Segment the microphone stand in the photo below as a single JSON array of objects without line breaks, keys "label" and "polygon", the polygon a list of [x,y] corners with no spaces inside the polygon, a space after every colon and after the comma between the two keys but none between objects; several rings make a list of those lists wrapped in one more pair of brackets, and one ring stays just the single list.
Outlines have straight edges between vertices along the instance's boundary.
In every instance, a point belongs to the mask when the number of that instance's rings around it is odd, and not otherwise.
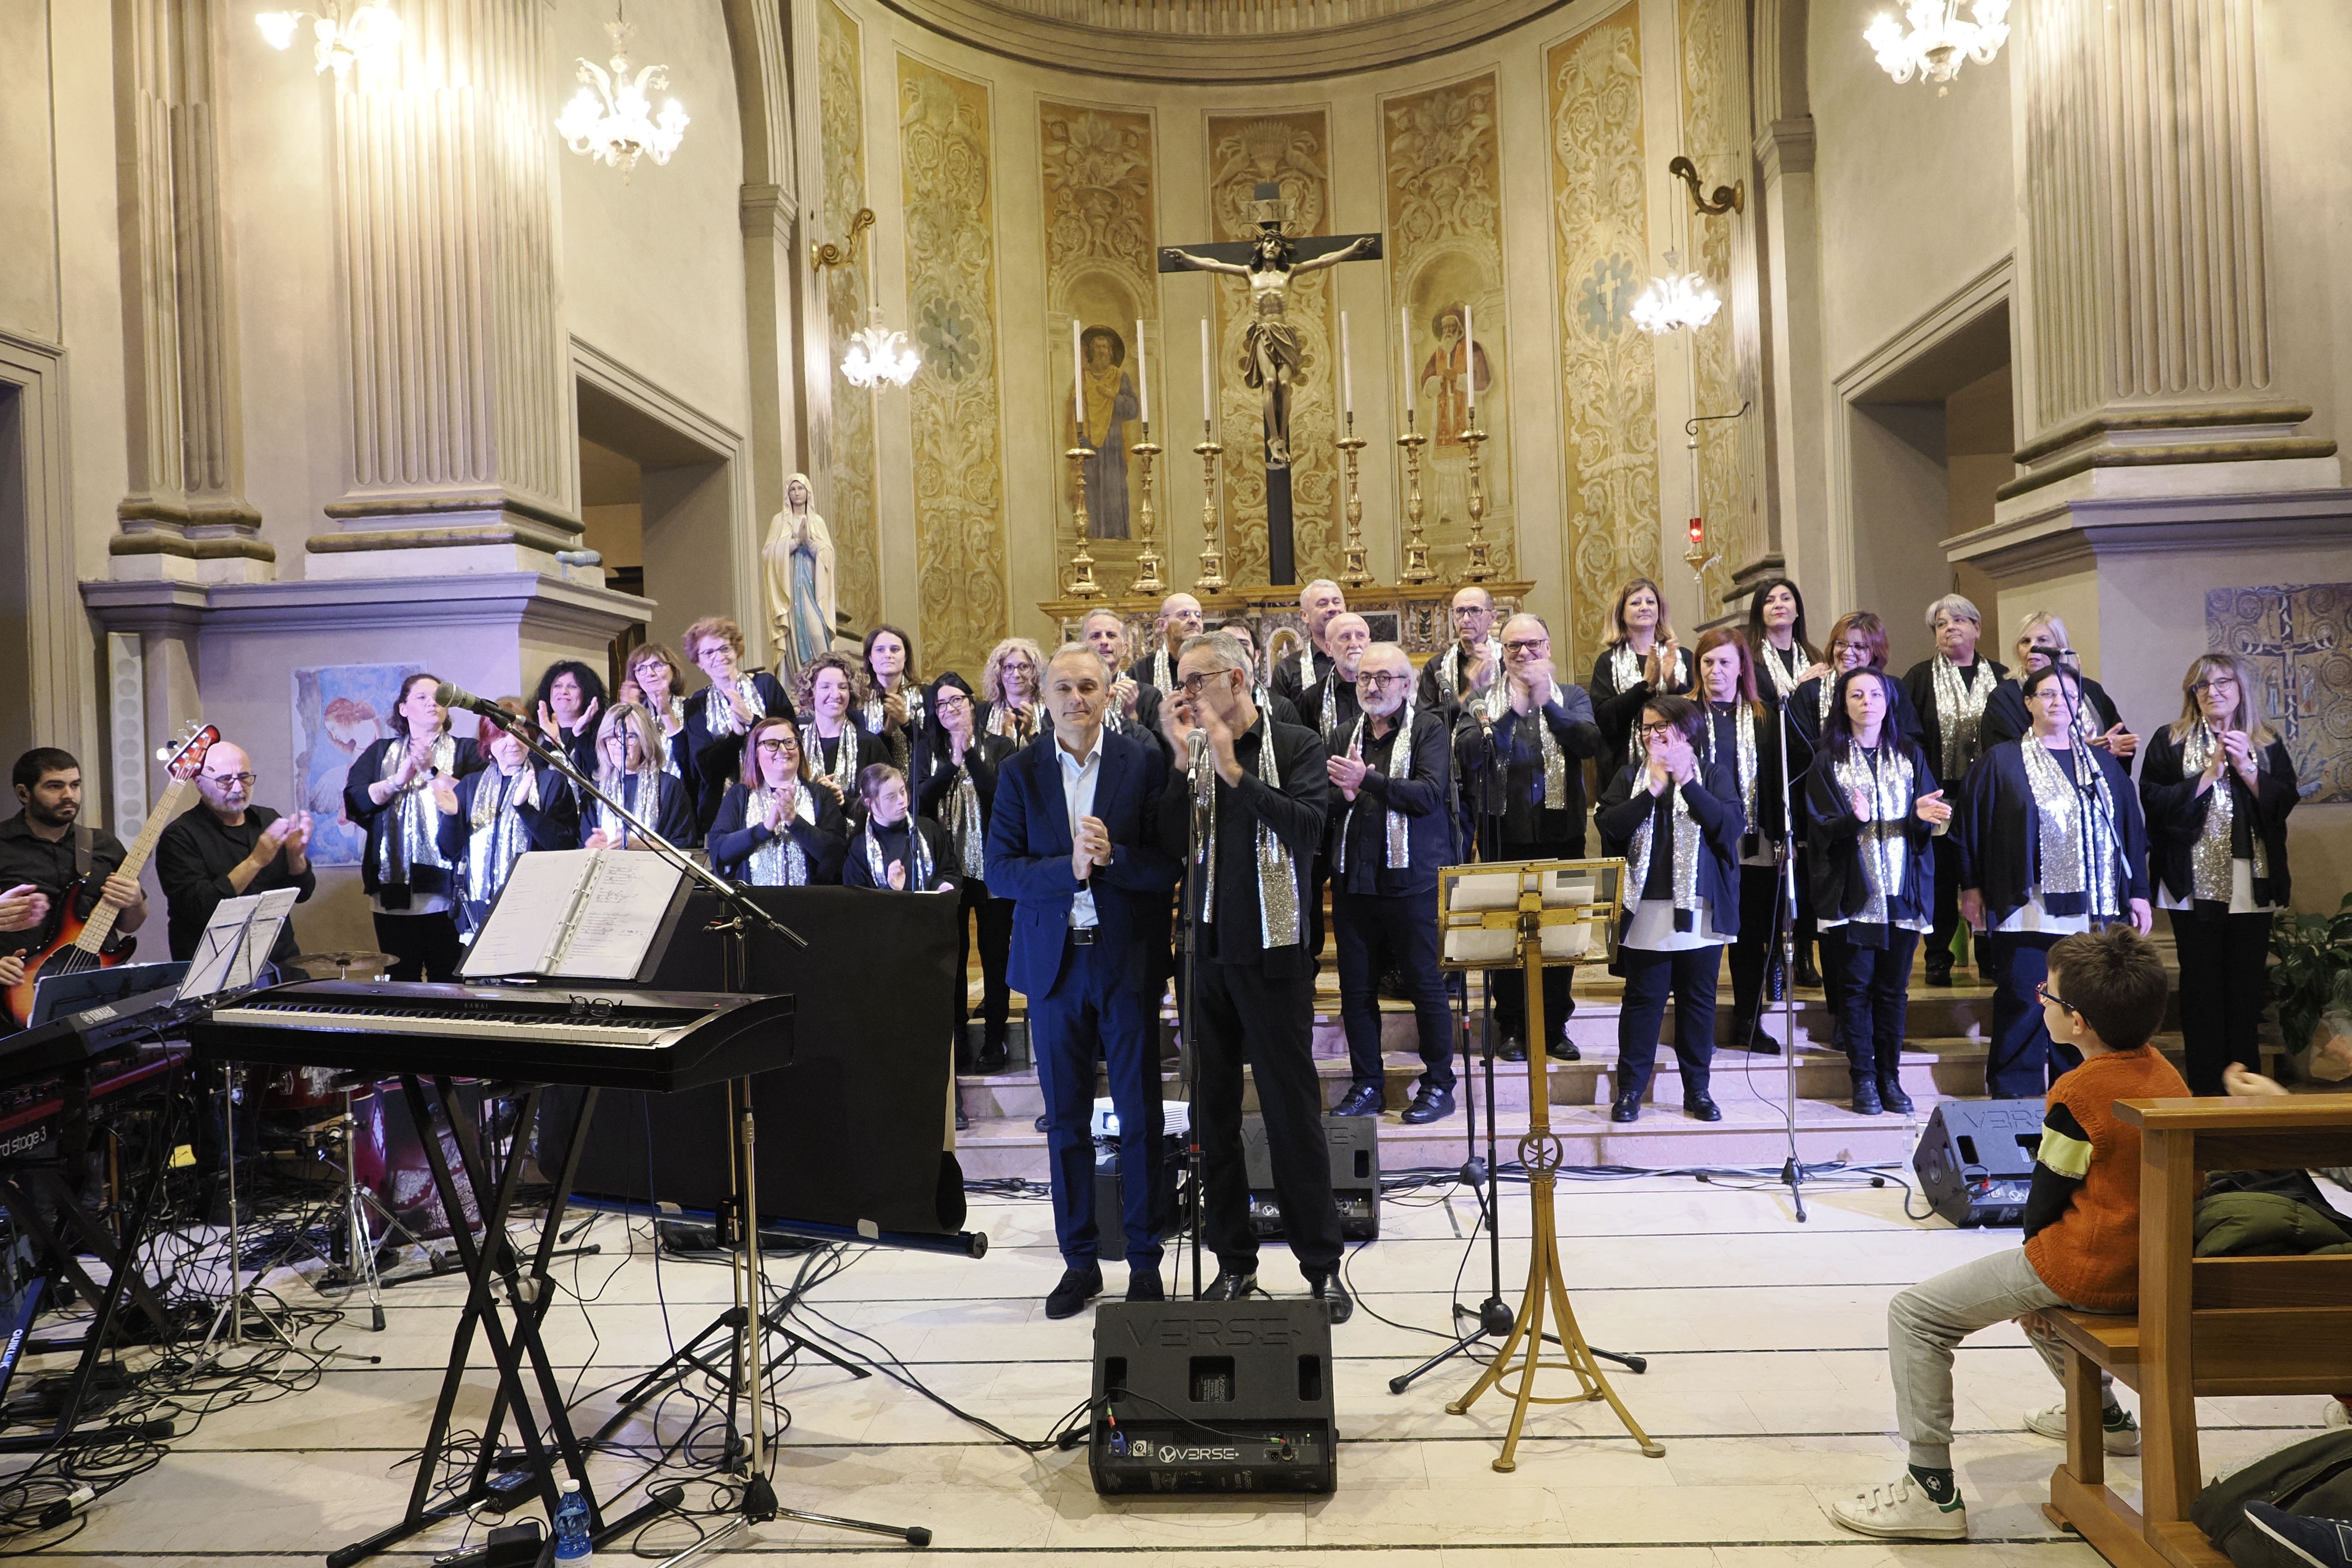
[{"label": "microphone stand", "polygon": [[1780,997],[1783,1028],[1781,1053],[1784,1065],[1784,1116],[1787,1152],[1780,1178],[1790,1189],[1798,1223],[1809,1222],[1801,1190],[1807,1173],[1797,1149],[1796,1075],[1797,1038],[1794,1028],[1794,971],[1797,891],[1795,875],[1794,811],[1789,764],[1792,720],[1789,712],[1793,689],[1776,700],[1776,725],[1781,835],[1774,933],[1780,951]]},{"label": "microphone stand", "polygon": [[1180,1060],[1180,1083],[1187,1108],[1186,1148],[1188,1169],[1186,1221],[1190,1233],[1192,1300],[1202,1299],[1202,1244],[1204,1218],[1203,1170],[1196,1092],[1198,1037],[1202,1026],[1197,1000],[1197,979],[1201,955],[1198,941],[1202,855],[1214,853],[1208,828],[1214,781],[1206,732],[1196,726],[1188,743],[1187,786],[1191,800],[1183,889],[1183,995],[1181,1011],[1187,1036]]}]

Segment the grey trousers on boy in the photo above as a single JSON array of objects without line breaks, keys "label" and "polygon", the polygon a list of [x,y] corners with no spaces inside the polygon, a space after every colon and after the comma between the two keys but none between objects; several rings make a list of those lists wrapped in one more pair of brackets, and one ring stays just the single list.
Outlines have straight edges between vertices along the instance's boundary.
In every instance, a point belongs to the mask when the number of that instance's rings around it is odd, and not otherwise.
[{"label": "grey trousers on boy", "polygon": [[[1898,1430],[1909,1447],[1908,1463],[1925,1468],[1951,1468],[1954,1351],[1963,1338],[1997,1323],[2046,1309],[2071,1306],[2042,1282],[2021,1247],[1987,1256],[1901,1291],[1889,1303],[1887,1327],[1890,1370],[1895,1395]],[[2049,1333],[2028,1328],[2028,1339],[2063,1386],[2063,1344]],[[2112,1378],[2102,1373],[2102,1405],[2113,1403]]]}]

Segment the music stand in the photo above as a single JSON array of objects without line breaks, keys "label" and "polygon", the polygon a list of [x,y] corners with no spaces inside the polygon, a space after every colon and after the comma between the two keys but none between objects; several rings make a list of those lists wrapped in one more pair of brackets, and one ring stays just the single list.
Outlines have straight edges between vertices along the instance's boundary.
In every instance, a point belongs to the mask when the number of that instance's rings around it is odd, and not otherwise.
[{"label": "music stand", "polygon": [[[1556,1229],[1553,1190],[1565,1153],[1549,1121],[1548,1052],[1534,1044],[1547,1039],[1542,997],[1542,969],[1611,955],[1616,945],[1626,863],[1621,858],[1488,862],[1444,868],[1440,875],[1440,963],[1444,969],[1487,969],[1517,953],[1526,987],[1529,1125],[1518,1142],[1518,1159],[1528,1173],[1532,1201],[1529,1272],[1520,1308],[1509,1334],[1471,1389],[1445,1409],[1459,1415],[1511,1372],[1523,1342],[1526,1348],[1506,1440],[1492,1468],[1506,1474],[1516,1469],[1516,1452],[1529,1405],[1606,1400],[1647,1457],[1663,1458],[1665,1449],[1649,1437],[1611,1386],[1575,1320],[1568,1297]],[[1534,1393],[1537,1372],[1546,1366],[1572,1371],[1582,1391],[1574,1396],[1542,1396]],[[1544,1317],[1548,1303],[1555,1319],[1561,1358],[1544,1360]]]}]

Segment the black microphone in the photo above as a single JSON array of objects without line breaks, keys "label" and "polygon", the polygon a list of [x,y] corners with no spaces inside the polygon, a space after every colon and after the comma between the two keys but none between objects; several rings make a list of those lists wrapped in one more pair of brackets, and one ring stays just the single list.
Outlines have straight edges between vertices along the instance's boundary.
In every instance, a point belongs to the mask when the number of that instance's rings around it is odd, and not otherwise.
[{"label": "black microphone", "polygon": [[539,728],[534,721],[504,707],[495,700],[475,695],[448,681],[442,681],[436,686],[436,701],[444,708],[463,710],[489,720],[500,729],[527,729],[536,733]]}]

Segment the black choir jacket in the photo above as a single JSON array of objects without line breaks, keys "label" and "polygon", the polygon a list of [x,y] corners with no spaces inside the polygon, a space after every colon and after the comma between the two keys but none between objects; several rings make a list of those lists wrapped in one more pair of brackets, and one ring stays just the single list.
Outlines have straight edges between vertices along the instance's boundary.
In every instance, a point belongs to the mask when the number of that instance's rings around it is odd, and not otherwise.
[{"label": "black choir jacket", "polygon": [[[1803,798],[1808,868],[1815,910],[1822,918],[1852,920],[1867,907],[1870,889],[1857,844],[1863,825],[1832,775],[1826,750],[1817,756],[1806,775]],[[1917,817],[1916,800],[1940,787],[1925,753],[1916,742],[1897,737],[1892,744],[1910,756],[1914,772],[1912,795],[1904,811],[1905,860],[1901,888],[1887,889],[1887,910],[1891,921],[1918,922],[1929,920],[1935,882],[1932,847],[1934,826]],[[1852,926],[1847,940],[1875,947],[1885,946],[1885,927]]]},{"label": "black choir jacket", "polygon": [[[813,721],[800,725],[799,735],[803,756],[811,773],[831,775],[834,770],[828,766],[828,747],[847,744],[854,746],[856,753],[839,806],[852,828],[864,820],[866,812],[856,781],[866,768],[877,763],[896,763],[887,742],[867,731],[851,716],[845,716],[843,735],[831,742],[816,735]],[[910,796],[916,788],[916,781],[909,781]],[[813,786],[829,795],[822,783]]]},{"label": "black choir jacket", "polygon": [[[697,828],[707,831],[716,815],[726,787],[741,776],[743,737],[709,722],[710,687],[686,697],[685,752],[689,767],[680,769],[691,784],[692,818]],[[766,715],[796,716],[789,695],[774,678],[762,670],[751,673]]]},{"label": "black choir jacket", "polygon": [[[1489,747],[1482,704],[1464,704],[1454,721],[1454,738],[1457,769],[1473,816],[1481,811],[1502,818],[1503,845],[1567,844],[1580,856],[1585,834],[1586,798],[1581,760],[1603,755],[1606,744],[1583,689],[1555,683],[1550,702],[1538,714],[1523,719],[1508,705],[1492,726],[1493,756],[1502,773],[1489,792]],[[1563,808],[1543,807],[1544,778],[1540,738],[1531,725],[1538,720],[1550,729],[1567,762]]]},{"label": "black choir jacket", "polygon": [[1286,654],[1272,671],[1267,683],[1274,695],[1289,700],[1301,716],[1300,722],[1311,728],[1314,721],[1303,700],[1305,692],[1326,678],[1336,662],[1332,656],[1314,647],[1310,641],[1307,646],[1312,664],[1312,676],[1302,679],[1298,665],[1299,652],[1296,650]]},{"label": "black choir jacket", "polygon": [[779,837],[789,837],[799,845],[808,865],[808,885],[830,885],[843,881],[845,849],[849,830],[845,814],[827,790],[804,778],[800,784],[815,805],[815,820],[812,825],[795,815],[788,818],[781,834],[771,834],[761,815],[751,811],[751,792],[740,783],[729,786],[709,833],[708,846],[711,862],[722,874],[738,880],[749,880],[751,854]]},{"label": "black choir jacket", "polygon": [[[1591,714],[1607,749],[1601,753],[1602,769],[1610,777],[1631,762],[1633,733],[1654,689],[1648,681],[1638,679],[1621,689],[1616,684],[1612,668],[1614,646],[1597,656],[1589,691]],[[1688,696],[1694,667],[1692,654],[1686,649],[1677,649],[1675,675],[1666,682],[1667,693]]]},{"label": "black choir jacket", "polygon": [[[1455,862],[1452,811],[1452,758],[1449,724],[1440,712],[1416,709],[1411,735],[1375,740],[1366,727],[1364,758],[1381,757],[1382,765],[1367,772],[1353,804],[1334,789],[1328,802],[1334,889],[1356,895],[1406,896],[1427,893],[1436,887],[1439,868]],[[1387,818],[1391,810],[1405,817],[1408,867],[1391,869],[1387,863]],[[1342,747],[1355,730],[1351,722],[1339,736]]]},{"label": "black choir jacket", "polygon": [[[535,768],[539,806],[517,805],[516,814],[524,826],[529,850],[566,850],[580,847],[581,838],[577,796],[572,785],[551,768]],[[487,781],[503,777],[494,758],[482,769],[465,776],[457,786],[457,812],[440,814],[436,835],[443,856],[455,867],[466,859],[470,847],[473,809],[478,794]],[[468,897],[459,900],[464,927],[474,930],[488,914],[490,901]],[[462,889],[470,896],[476,885],[468,868]]]},{"label": "black choir jacket", "polygon": [[[930,892],[950,885],[960,888],[963,879],[961,869],[951,861],[950,846],[937,824],[919,816],[910,816],[894,825],[872,829],[883,861],[883,879],[877,880],[866,858],[866,826],[861,826],[849,835],[840,879],[846,886],[887,891]],[[930,877],[919,887],[915,882],[908,841],[909,827],[922,836],[930,861]],[[908,885],[904,889],[891,889],[887,879],[888,866],[893,862],[908,862]]]},{"label": "black choir jacket", "polygon": [[[393,819],[397,795],[379,805],[371,799],[369,787],[387,777],[385,763],[408,745],[404,738],[394,734],[371,744],[354,759],[347,773],[344,798],[344,817],[366,834],[362,870],[363,890],[372,896],[378,891],[383,833]],[[453,879],[446,869],[430,866],[414,868],[410,887],[415,893],[456,898]],[[483,767],[488,760],[474,738],[457,739],[453,772],[460,780]]]},{"label": "black choir jacket", "polygon": [[[1459,646],[1458,641],[1441,647],[1423,662],[1417,678],[1416,702],[1419,707],[1446,713],[1450,717],[1462,701],[1467,687],[1470,665],[1466,658],[1458,661],[1456,689],[1442,689],[1442,671],[1449,649]],[[1503,679],[1498,658],[1496,679]]]},{"label": "black choir jacket", "polygon": [[[1790,694],[1788,704],[1793,743],[1790,770],[1792,782],[1809,767],[1820,745],[1822,724],[1821,707],[1822,687],[1826,683],[1834,692],[1835,678],[1818,677],[1800,684]],[[1890,679],[1892,708],[1889,717],[1895,733],[1913,741],[1920,740],[1919,721],[1906,689],[1900,680]]]},{"label": "black choir jacket", "polygon": [[[692,803],[680,781],[666,773],[624,774],[615,784],[592,780],[636,816],[673,844],[682,846],[689,842],[696,829]],[[583,840],[600,830],[605,813],[603,804],[584,795],[580,801],[580,831]],[[645,802],[635,781],[645,776],[656,780],[654,800]],[[634,843],[638,832],[616,816],[612,820]]]},{"label": "black choir jacket", "polygon": [[[2025,773],[2022,746],[2041,743],[2030,738],[2002,742],[1986,751],[1963,784],[1949,831],[1960,858],[1958,887],[1981,891],[1988,927],[1996,925],[2027,902],[2029,891],[2040,889],[2039,810]],[[2077,744],[2077,755],[2090,757],[2107,779],[2122,854],[2121,899],[2147,899],[2147,842],[2139,799],[2121,763],[2103,750]],[[2044,908],[2055,915],[2083,913],[2084,896],[2042,893]]]},{"label": "black choir jacket", "polygon": [[[1737,936],[1739,918],[1739,840],[1748,829],[1735,766],[1701,758],[1696,775],[1678,791],[1701,835],[1696,891],[1709,902],[1709,922],[1717,935]],[[1665,896],[1671,902],[1671,824],[1674,790],[1653,797],[1648,791],[1648,769],[1628,765],[1620,770],[1602,793],[1593,816],[1603,855],[1630,858],[1633,838],[1644,819],[1652,821],[1651,885],[1655,887],[1662,865],[1668,879]],[[1628,922],[1635,898],[1654,896],[1646,889],[1627,888]]]},{"label": "black choir jacket", "polygon": [[[2023,693],[2021,677],[2001,679],[1988,702],[1980,729],[1986,746],[2021,740],[2032,732],[2032,721]],[[2085,676],[2081,678],[2082,702],[2096,719],[2097,731],[2104,733],[2123,721],[2114,703],[2100,683]],[[2129,773],[2134,760],[2117,759]]]},{"label": "black choir jacket", "polygon": [[[963,768],[970,773],[978,798],[983,848],[992,819],[1000,770],[1020,749],[1008,738],[976,731],[963,759]],[[958,771],[944,733],[934,733],[929,745],[929,771],[919,785],[919,805],[921,815],[940,825],[944,837],[948,831],[944,815],[948,794]]]},{"label": "black choir jacket", "polygon": [[[193,959],[208,920],[223,900],[240,896],[226,876],[249,857],[262,835],[282,814],[268,807],[248,806],[243,825],[227,827],[213,811],[201,805],[182,815],[163,830],[155,845],[154,860],[157,879],[166,898],[168,945],[174,960]],[[297,903],[309,900],[317,887],[316,867],[308,865],[299,877],[288,873],[282,848],[258,871],[242,892],[250,895],[289,887],[298,888]],[[298,952],[290,920],[283,923],[269,958],[279,963]]]},{"label": "black choir jacket", "polygon": [[[2173,737],[2171,725],[2164,725],[2145,740],[2139,794],[2147,827],[2151,874],[2175,900],[2189,900],[2193,890],[2190,853],[2203,828],[2210,792],[2198,794],[2195,776],[2184,773],[2182,742]],[[2226,765],[2213,789],[2231,789],[2232,804],[2232,858],[2252,859],[2254,836],[2259,834],[2266,853],[2269,877],[2254,880],[2252,894],[2257,906],[2288,906],[2292,893],[2287,854],[2286,820],[2300,797],[2294,764],[2282,741],[2275,739],[2265,749],[2255,791],[2250,792]],[[2199,918],[2217,919],[2227,912],[2226,901],[2199,901],[2192,908]]]},{"label": "black choir jacket", "polygon": [[[1326,747],[1314,729],[1277,723],[1262,715],[1234,744],[1242,776],[1237,786],[1215,778],[1216,841],[1212,850],[1217,872],[1213,920],[1199,933],[1202,955],[1224,964],[1261,964],[1270,977],[1312,975],[1316,960],[1306,951],[1308,887],[1313,861],[1324,832],[1330,795]],[[1269,950],[1264,944],[1258,887],[1255,830],[1261,821],[1269,826],[1291,855],[1301,940],[1287,946]],[[1190,842],[1191,796],[1185,770],[1173,769],[1158,805],[1158,842],[1175,854]],[[1260,750],[1272,743],[1281,787],[1270,788],[1258,775]]]},{"label": "black choir jacket", "polygon": [[[1933,657],[1912,667],[1900,680],[1916,719],[1916,728],[1906,731],[1916,737],[1934,768],[1941,769],[1943,741],[1935,698],[1933,674],[1936,660]],[[1973,666],[1973,681],[1993,680],[1995,692],[1989,697],[1980,729],[1980,755],[1995,742],[1990,729],[1993,703],[2000,683],[2010,675],[2006,667],[1986,657],[1979,649]],[[1951,778],[1941,782],[1956,786],[1962,781]]]},{"label": "black choir jacket", "polygon": [[[1748,840],[1758,837],[1778,844],[1781,838],[1783,819],[1779,715],[1773,703],[1766,701],[1755,725],[1757,760],[1755,817],[1745,825],[1739,853],[1744,854],[1752,847]],[[1730,704],[1707,703],[1709,728],[1702,734],[1701,758],[1725,766],[1737,792],[1738,779],[1737,714]],[[1802,769],[1791,763],[1788,782],[1792,791],[1801,784]]]}]

